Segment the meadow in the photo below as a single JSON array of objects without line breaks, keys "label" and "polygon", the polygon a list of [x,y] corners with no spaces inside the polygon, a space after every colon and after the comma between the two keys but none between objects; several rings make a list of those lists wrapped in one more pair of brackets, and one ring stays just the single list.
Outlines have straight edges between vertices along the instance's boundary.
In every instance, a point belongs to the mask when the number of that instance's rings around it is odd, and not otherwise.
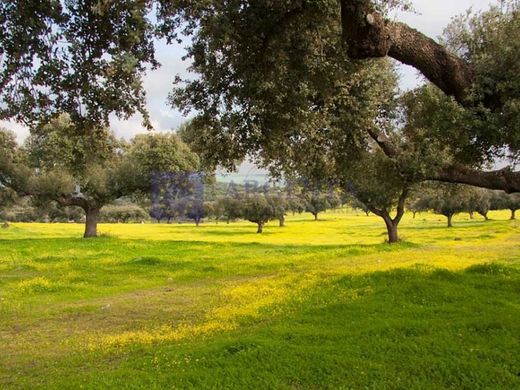
[{"label": "meadow", "polygon": [[167,388],[240,389],[520,389],[520,222],[508,220],[509,212],[490,212],[491,221],[473,220],[462,214],[454,219],[455,228],[448,229],[444,218],[433,214],[406,215],[400,227],[401,244],[385,245],[386,232],[383,222],[376,217],[345,211],[323,214],[318,222],[308,214],[288,216],[286,228],[270,222],[260,236],[249,222],[188,224],[122,224],[100,225],[101,238],[81,239],[83,226],[72,224],[13,224],[7,229],[0,229],[0,389],[33,389],[102,388],[149,389]]}]

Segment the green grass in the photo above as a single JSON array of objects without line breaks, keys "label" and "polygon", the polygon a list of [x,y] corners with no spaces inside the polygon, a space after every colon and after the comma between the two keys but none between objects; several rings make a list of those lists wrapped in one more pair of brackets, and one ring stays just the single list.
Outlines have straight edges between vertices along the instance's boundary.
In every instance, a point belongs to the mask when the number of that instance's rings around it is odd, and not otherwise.
[{"label": "green grass", "polygon": [[15,224],[0,232],[0,388],[143,388],[378,389],[509,389],[520,388],[520,223],[507,220],[508,213],[495,212],[491,221],[469,220],[463,215],[455,220],[455,228],[447,229],[443,218],[425,213],[413,219],[407,214],[400,230],[404,242],[390,246],[385,244],[384,225],[378,218],[350,213],[324,214],[321,221],[314,222],[306,215],[290,217],[284,229],[269,223],[263,235],[256,235],[253,223],[186,225],[100,225],[103,238],[82,240],[80,224]]}]

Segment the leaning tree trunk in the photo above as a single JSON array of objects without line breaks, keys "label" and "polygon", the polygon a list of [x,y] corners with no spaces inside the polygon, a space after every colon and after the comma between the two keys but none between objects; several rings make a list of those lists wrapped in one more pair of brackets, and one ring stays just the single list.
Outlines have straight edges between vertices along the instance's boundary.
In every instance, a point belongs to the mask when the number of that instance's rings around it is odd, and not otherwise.
[{"label": "leaning tree trunk", "polygon": [[453,227],[452,221],[453,215],[451,214],[449,215],[447,215],[447,226],[449,227]]},{"label": "leaning tree trunk", "polygon": [[97,227],[100,210],[100,208],[98,207],[92,207],[85,210],[86,215],[86,219],[85,228],[84,238],[97,237]]},{"label": "leaning tree trunk", "polygon": [[258,223],[258,226],[257,233],[259,233],[259,234],[263,232],[264,223]]},{"label": "leaning tree trunk", "polygon": [[285,215],[281,215],[279,219],[279,225],[280,227],[284,227],[285,225]]},{"label": "leaning tree trunk", "polygon": [[484,216],[485,221],[488,221],[489,220],[488,213],[486,212],[479,212],[479,213],[483,218]]}]

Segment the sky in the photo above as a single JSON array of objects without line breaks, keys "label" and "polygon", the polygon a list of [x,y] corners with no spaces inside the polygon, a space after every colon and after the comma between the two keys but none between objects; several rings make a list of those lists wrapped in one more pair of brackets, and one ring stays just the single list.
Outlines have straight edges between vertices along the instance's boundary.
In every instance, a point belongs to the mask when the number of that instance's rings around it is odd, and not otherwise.
[{"label": "sky", "polygon": [[[168,106],[167,101],[168,93],[172,90],[174,77],[177,73],[182,77],[188,75],[189,62],[181,60],[185,52],[182,45],[168,46],[163,42],[157,42],[157,57],[162,67],[146,75],[144,79],[144,85],[147,92],[147,105],[155,131],[163,132],[175,129],[186,119],[176,110]],[[498,1],[484,0],[412,0],[416,13],[402,13],[397,16],[397,20],[404,22],[424,33],[434,39],[440,35],[452,18],[464,12],[471,7],[475,10],[483,10],[488,8],[489,4],[496,4]],[[141,118],[136,115],[124,121],[113,118],[111,122],[111,126],[117,136],[129,139],[137,134],[147,132],[141,125]],[[422,78],[415,69],[407,66],[400,66],[401,78],[401,88],[410,89],[416,86],[421,82]],[[14,131],[17,135],[18,141],[22,143],[28,134],[28,130],[19,124],[4,121],[0,121],[0,126]],[[247,163],[240,168],[241,173],[255,173],[257,168]]]}]

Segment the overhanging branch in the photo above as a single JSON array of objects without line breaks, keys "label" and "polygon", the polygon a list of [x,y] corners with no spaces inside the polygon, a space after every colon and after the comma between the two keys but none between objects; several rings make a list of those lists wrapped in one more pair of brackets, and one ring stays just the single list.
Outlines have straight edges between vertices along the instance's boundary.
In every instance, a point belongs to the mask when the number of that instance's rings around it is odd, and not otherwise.
[{"label": "overhanging branch", "polygon": [[474,70],[463,60],[453,55],[444,47],[425,35],[403,23],[394,22],[384,19],[376,10],[371,0],[341,0],[341,14],[343,37],[348,46],[348,54],[350,58],[355,59],[375,58],[389,56],[403,63],[414,67],[449,96],[453,96],[460,104],[467,105],[466,97],[468,90],[474,79]]},{"label": "overhanging branch", "polygon": [[432,175],[431,180],[472,185],[478,187],[496,190],[502,190],[508,193],[513,193],[520,192],[520,172],[511,170],[510,168],[506,168],[493,171],[482,171],[459,165],[453,165],[442,170],[436,174]]},{"label": "overhanging branch", "polygon": [[[478,187],[496,190],[502,190],[508,193],[520,192],[520,173],[509,168],[492,171],[484,171],[456,164],[444,168],[437,172],[432,172],[431,176],[424,179],[427,180],[438,181],[450,183],[466,184]],[[370,128],[366,130],[370,136],[379,146],[388,158],[397,158],[399,155],[399,151],[385,135],[377,130]]]}]

